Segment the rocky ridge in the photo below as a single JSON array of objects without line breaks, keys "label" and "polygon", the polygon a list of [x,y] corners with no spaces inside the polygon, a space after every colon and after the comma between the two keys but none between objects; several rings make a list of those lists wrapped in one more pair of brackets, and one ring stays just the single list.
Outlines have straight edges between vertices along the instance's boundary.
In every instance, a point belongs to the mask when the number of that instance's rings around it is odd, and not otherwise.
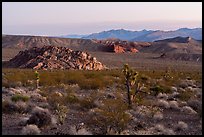
[{"label": "rocky ridge", "polygon": [[107,67],[100,62],[96,60],[96,58],[85,52],[79,51],[74,51],[71,49],[64,47],[48,46],[44,46],[42,47],[34,47],[24,51],[20,51],[16,56],[9,61],[8,66],[10,67],[19,68],[23,68],[42,69],[46,70],[49,69],[70,69],[89,70],[98,70],[107,69]]}]

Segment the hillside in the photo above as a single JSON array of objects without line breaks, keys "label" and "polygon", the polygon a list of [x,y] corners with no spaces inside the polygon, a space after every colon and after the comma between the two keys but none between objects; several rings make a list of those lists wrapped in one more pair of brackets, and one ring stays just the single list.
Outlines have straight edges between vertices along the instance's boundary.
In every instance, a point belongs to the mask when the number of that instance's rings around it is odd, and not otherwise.
[{"label": "hillside", "polygon": [[152,42],[151,46],[145,47],[141,49],[141,52],[145,52],[162,53],[178,53],[195,54],[202,54],[202,43],[192,38],[188,37],[176,37],[176,38],[160,40],[158,41]]},{"label": "hillside", "polygon": [[80,50],[89,51],[102,50],[100,44],[95,43],[91,40],[80,39],[62,38],[47,37],[41,36],[32,36],[14,35],[4,35],[6,36],[2,36],[2,47],[3,49],[8,48],[12,48],[24,50],[24,49],[28,49],[35,46],[40,47],[44,46],[45,45],[53,45],[63,47],[68,47],[74,50]]},{"label": "hillside", "polygon": [[[5,60],[9,60],[19,53],[19,51],[25,50],[34,47],[40,47],[52,45],[59,47],[66,47],[75,50],[90,52],[100,52],[121,53],[128,52],[136,53],[140,52],[140,53],[163,54],[163,53],[167,54],[178,54],[177,57],[179,59],[181,54],[183,59],[183,57],[188,60],[189,58],[191,61],[191,56],[193,56],[193,60],[196,60],[202,56],[202,42],[194,39],[190,37],[178,37],[151,42],[134,42],[123,40],[112,38],[101,40],[94,39],[90,40],[86,39],[81,39],[61,38],[57,38],[37,36],[21,36],[9,35],[5,35],[3,36],[2,37],[2,59]],[[199,54],[197,55],[191,55],[189,54]],[[102,57],[103,59],[105,55],[100,58],[101,61]]]},{"label": "hillside", "polygon": [[190,37],[176,37],[176,38],[160,40],[158,41],[152,42],[151,46],[145,47],[140,50],[140,52],[153,53],[157,53],[161,54],[158,58],[166,59],[164,58],[166,58],[174,60],[192,61],[201,62],[202,60],[202,43]]}]

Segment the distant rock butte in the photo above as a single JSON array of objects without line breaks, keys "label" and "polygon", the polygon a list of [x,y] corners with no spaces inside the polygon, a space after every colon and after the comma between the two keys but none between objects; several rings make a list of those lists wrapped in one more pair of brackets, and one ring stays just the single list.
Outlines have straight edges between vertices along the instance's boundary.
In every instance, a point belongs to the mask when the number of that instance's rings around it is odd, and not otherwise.
[{"label": "distant rock butte", "polygon": [[19,68],[23,68],[42,69],[46,70],[49,69],[70,69],[89,70],[100,70],[107,69],[107,67],[100,62],[96,60],[96,58],[85,52],[79,51],[74,51],[70,49],[65,47],[48,46],[45,46],[41,47],[34,47],[24,51],[20,51],[16,56],[9,61],[9,67]]},{"label": "distant rock butte", "polygon": [[104,40],[93,40],[97,43],[104,45],[105,49],[109,52],[121,53],[130,52],[135,53],[139,52],[139,48],[140,50],[143,46],[144,47],[152,45],[148,42],[132,42],[116,39],[108,39]]}]

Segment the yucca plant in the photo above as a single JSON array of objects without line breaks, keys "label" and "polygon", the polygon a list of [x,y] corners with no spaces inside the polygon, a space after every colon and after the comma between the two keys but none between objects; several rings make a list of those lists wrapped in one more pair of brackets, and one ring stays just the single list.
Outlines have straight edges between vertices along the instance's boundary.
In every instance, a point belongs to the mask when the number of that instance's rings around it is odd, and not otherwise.
[{"label": "yucca plant", "polygon": [[133,69],[130,68],[128,64],[125,64],[123,70],[123,71],[125,78],[125,84],[127,88],[127,93],[129,108],[131,106],[131,102],[130,91],[131,90],[130,87],[134,85],[137,79],[138,73],[138,72],[133,70]]}]

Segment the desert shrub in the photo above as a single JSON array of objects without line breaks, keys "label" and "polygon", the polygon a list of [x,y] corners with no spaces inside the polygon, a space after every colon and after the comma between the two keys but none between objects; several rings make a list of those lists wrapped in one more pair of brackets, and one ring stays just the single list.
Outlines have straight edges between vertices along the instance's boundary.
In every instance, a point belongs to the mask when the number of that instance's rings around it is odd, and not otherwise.
[{"label": "desert shrub", "polygon": [[15,112],[19,113],[23,113],[26,112],[27,108],[27,105],[23,102],[20,101],[16,103],[10,101],[4,100],[6,101],[2,101],[2,112],[5,113],[17,113]]},{"label": "desert shrub", "polygon": [[83,110],[91,109],[96,107],[96,104],[95,104],[93,99],[91,98],[87,98],[80,100],[80,102],[79,102],[82,109]]},{"label": "desert shrub", "polygon": [[178,96],[179,99],[183,101],[187,101],[192,97],[196,94],[195,93],[191,91],[187,90],[185,92],[181,92]]},{"label": "desert shrub", "polygon": [[34,124],[38,126],[39,127],[47,126],[51,124],[51,115],[49,111],[47,110],[49,109],[45,109],[38,107],[36,107],[32,110],[31,115],[31,116],[28,121],[28,124]]},{"label": "desert shrub", "polygon": [[70,93],[66,95],[65,98],[65,102],[69,104],[72,104],[80,102],[79,101],[79,99],[73,94]]},{"label": "desert shrub", "polygon": [[131,119],[130,115],[124,112],[128,109],[128,104],[127,104],[120,99],[107,99],[103,101],[104,105],[99,108],[101,109],[96,110],[96,115],[92,116],[90,120],[89,120],[87,124],[92,126],[95,125],[100,126],[101,128],[101,132],[104,134],[106,134],[108,128],[110,127],[114,129],[115,131],[120,132],[126,128],[127,126],[127,125]]},{"label": "desert shrub", "polygon": [[20,113],[27,113],[28,106],[27,103],[21,101],[17,101],[19,102],[15,102],[17,103],[15,104],[17,109],[17,112]]},{"label": "desert shrub", "polygon": [[195,110],[199,115],[200,116],[202,117],[202,101],[200,101],[193,99],[189,99],[191,100],[188,100],[187,104]]},{"label": "desert shrub", "polygon": [[66,106],[58,104],[56,110],[55,111],[58,117],[58,118],[59,121],[62,125],[67,115],[68,109]]},{"label": "desert shrub", "polygon": [[63,105],[64,103],[64,96],[61,96],[56,93],[56,92],[52,92],[48,95],[50,96],[47,96],[47,100],[50,105],[50,107],[51,105],[53,109],[56,110],[58,104]]},{"label": "desert shrub", "polygon": [[69,134],[72,135],[93,135],[91,132],[86,130],[86,128],[77,129],[76,126],[70,126]]},{"label": "desert shrub", "polygon": [[2,101],[2,112],[5,113],[12,113],[17,111],[17,107],[16,106],[13,102],[5,100],[6,101]]},{"label": "desert shrub", "polygon": [[29,96],[19,95],[21,94],[16,94],[12,96],[11,99],[12,101],[16,102],[21,100],[22,101],[27,102],[28,101],[30,97]]},{"label": "desert shrub", "polygon": [[163,88],[157,85],[158,86],[151,87],[150,89],[152,92],[151,91],[152,95],[157,96],[159,94],[157,93],[163,92]]},{"label": "desert shrub", "polygon": [[30,124],[32,125],[28,125],[24,127],[23,126],[22,132],[21,130],[22,135],[39,135],[41,132],[39,128],[35,125],[34,125]]}]

